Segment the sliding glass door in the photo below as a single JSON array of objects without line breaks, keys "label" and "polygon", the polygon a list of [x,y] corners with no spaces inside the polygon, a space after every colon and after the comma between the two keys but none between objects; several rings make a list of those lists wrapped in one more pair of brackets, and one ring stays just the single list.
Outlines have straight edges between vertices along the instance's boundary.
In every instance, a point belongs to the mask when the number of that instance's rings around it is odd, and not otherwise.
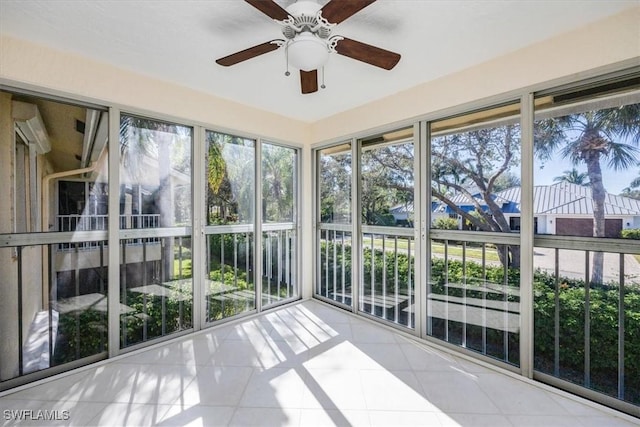
[{"label": "sliding glass door", "polygon": [[414,153],[413,128],[409,128],[360,142],[360,190],[359,199],[361,210],[361,250],[362,258],[359,287],[358,310],[389,322],[409,328],[415,328],[415,241],[414,234],[415,226],[414,203]]},{"label": "sliding glass door", "polygon": [[192,229],[191,153],[193,138],[192,128],[162,121],[127,115],[122,115],[120,123],[120,275],[120,336],[122,348],[188,329],[193,327]]},{"label": "sliding glass door", "polygon": [[14,386],[104,358],[107,354],[109,330],[107,316],[108,283],[107,244],[107,200],[109,193],[107,136],[108,132],[108,113],[105,109],[59,102],[36,96],[0,91],[0,201],[0,353],[0,391]]},{"label": "sliding glass door", "polygon": [[256,309],[256,292],[254,274],[255,222],[255,177],[256,141],[249,139],[211,131],[206,131],[206,155],[205,159],[207,196],[206,201],[205,252],[205,268],[204,297],[206,301],[204,317],[205,323],[212,322]]}]

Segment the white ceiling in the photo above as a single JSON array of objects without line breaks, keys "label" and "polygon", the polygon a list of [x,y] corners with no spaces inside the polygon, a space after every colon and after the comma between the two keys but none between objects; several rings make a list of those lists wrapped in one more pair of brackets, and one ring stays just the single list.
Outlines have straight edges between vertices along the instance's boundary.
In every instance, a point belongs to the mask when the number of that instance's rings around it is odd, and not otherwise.
[{"label": "white ceiling", "polygon": [[[387,71],[338,55],[333,55],[325,69],[327,89],[308,95],[301,95],[298,74],[294,69],[290,77],[284,77],[285,65],[284,51],[278,50],[230,67],[221,67],[215,63],[215,59],[263,42],[282,37],[279,26],[253,7],[241,0],[165,0],[161,1],[89,0],[0,0],[0,33],[80,54],[124,68],[296,119],[312,122],[505,54],[638,5],[639,0],[485,0],[481,1],[429,0],[379,0],[337,26],[334,33],[400,53],[402,58],[395,69]],[[294,0],[275,0],[281,7],[287,7]]]}]

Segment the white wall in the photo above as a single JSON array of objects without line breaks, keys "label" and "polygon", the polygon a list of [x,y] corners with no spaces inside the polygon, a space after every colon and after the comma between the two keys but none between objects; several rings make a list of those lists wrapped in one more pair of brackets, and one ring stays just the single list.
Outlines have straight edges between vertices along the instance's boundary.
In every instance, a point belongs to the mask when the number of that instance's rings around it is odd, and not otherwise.
[{"label": "white wall", "polygon": [[311,139],[316,142],[329,140],[419,116],[567,76],[579,78],[582,72],[622,61],[633,60],[640,65],[640,7],[613,16],[568,33],[522,49],[471,68],[446,76],[363,106],[316,122],[311,125]]}]

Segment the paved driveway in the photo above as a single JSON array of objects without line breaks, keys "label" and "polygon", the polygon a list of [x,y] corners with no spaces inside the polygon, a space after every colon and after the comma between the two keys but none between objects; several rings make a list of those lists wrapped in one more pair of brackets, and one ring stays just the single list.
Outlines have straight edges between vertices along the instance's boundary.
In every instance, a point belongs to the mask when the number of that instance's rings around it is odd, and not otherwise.
[{"label": "paved driveway", "polygon": [[[585,279],[586,259],[584,251],[564,250],[559,250],[559,265],[560,275],[570,278],[579,279]],[[555,250],[550,248],[535,248],[534,255],[534,267],[553,274],[555,270]],[[619,254],[609,253],[605,253],[604,258],[604,282],[619,282],[620,268],[620,258]],[[640,285],[640,264],[633,255],[626,254],[624,257],[624,270],[625,284],[629,285],[633,284]],[[590,255],[590,267],[593,259],[593,252]]]}]

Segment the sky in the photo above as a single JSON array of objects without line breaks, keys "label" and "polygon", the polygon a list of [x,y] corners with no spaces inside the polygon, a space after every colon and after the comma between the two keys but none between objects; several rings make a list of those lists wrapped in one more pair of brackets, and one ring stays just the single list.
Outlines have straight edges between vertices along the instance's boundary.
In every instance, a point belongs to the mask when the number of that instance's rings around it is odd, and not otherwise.
[{"label": "sky", "polygon": [[[586,165],[580,164],[574,167],[569,160],[557,158],[550,161],[546,161],[541,169],[541,164],[537,159],[534,164],[534,179],[535,185],[547,185],[554,184],[553,178],[563,175],[563,171],[570,170],[575,167],[581,173],[586,173]],[[612,194],[620,194],[624,188],[628,187],[631,181],[640,175],[640,167],[632,168],[622,171],[617,171],[607,168],[606,164],[602,164],[603,182],[605,189]]]}]

